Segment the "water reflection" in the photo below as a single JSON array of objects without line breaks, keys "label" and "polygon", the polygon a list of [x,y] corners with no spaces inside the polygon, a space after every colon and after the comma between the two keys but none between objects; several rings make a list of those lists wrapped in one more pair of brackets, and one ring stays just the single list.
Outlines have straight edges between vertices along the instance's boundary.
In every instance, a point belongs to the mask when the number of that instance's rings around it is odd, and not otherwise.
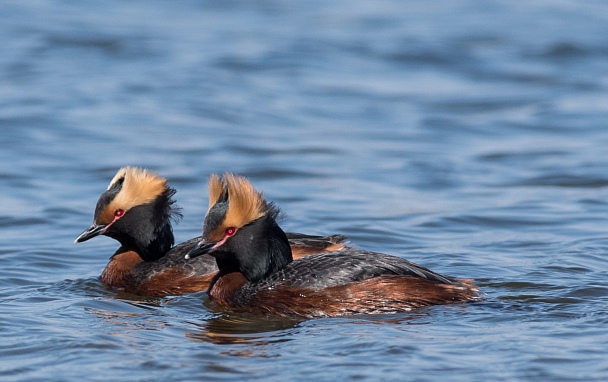
[{"label": "water reflection", "polygon": [[[278,343],[290,341],[293,333],[292,329],[296,329],[303,320],[279,317],[253,315],[244,313],[218,313],[213,317],[201,323],[195,324],[198,330],[195,332],[186,333],[186,337],[195,340],[224,345],[231,344],[265,345],[273,343]],[[242,354],[245,355],[254,355],[252,354]]]},{"label": "water reflection", "polygon": [[227,352],[233,355],[244,356],[261,356],[260,351],[267,345],[287,342],[296,339],[301,332],[306,331],[319,325],[323,326],[330,325],[337,328],[346,325],[372,325],[398,327],[429,324],[432,316],[431,307],[409,313],[390,315],[363,315],[344,317],[315,319],[309,320],[243,313],[221,312],[217,313],[211,318],[199,323],[194,323],[198,330],[186,333],[186,338],[221,345],[233,345],[237,344],[248,345],[247,350],[239,350],[235,352],[233,348]]}]

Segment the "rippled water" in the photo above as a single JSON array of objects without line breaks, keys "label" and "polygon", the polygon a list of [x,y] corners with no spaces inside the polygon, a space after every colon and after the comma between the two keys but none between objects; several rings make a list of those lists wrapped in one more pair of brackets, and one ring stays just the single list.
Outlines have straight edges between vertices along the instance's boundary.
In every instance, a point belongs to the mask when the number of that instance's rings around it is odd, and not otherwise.
[{"label": "rippled water", "polygon": [[[132,381],[249,380],[305,380],[604,381],[608,372],[608,228],[608,4],[602,1],[513,2],[337,1],[310,2],[5,1],[0,4],[0,183],[0,333],[0,377],[3,381],[128,380]],[[287,213],[285,229],[315,234],[344,233],[358,247],[396,254],[448,275],[475,278],[487,297],[484,302],[424,309],[405,315],[321,319],[298,322],[223,314],[209,307],[204,293],[169,298],[146,298],[108,291],[97,279],[117,244],[106,237],[75,246],[73,239],[91,223],[94,204],[118,168],[126,164],[145,166],[168,178],[186,215],[175,231],[179,242],[198,235],[206,207],[206,177],[214,171],[245,174]]]}]

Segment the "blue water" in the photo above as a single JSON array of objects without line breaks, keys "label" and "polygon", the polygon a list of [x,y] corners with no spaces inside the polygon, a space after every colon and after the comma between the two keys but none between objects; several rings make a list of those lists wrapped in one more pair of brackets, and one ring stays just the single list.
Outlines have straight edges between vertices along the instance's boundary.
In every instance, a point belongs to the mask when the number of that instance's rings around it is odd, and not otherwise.
[{"label": "blue water", "polygon": [[[608,5],[603,1],[358,1],[21,1],[0,2],[0,379],[4,381],[167,381],[218,380],[605,381],[608,374]],[[206,179],[211,172],[232,171],[246,176],[287,213],[284,229],[314,234],[343,233],[358,247],[402,256],[444,274],[476,279],[486,298],[483,302],[429,308],[401,315],[291,321],[223,314],[208,305],[205,293],[163,298],[139,297],[107,290],[97,279],[118,243],[104,236],[76,246],[72,240],[91,223],[95,202],[120,166],[142,165],[169,179],[186,216],[175,229],[178,242],[199,234],[207,204]]]}]

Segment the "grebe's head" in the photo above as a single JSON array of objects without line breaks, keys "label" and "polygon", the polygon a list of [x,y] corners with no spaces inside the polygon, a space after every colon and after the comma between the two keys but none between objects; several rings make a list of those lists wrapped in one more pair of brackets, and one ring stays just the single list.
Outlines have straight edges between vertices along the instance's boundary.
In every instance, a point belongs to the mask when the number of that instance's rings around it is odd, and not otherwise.
[{"label": "grebe's head", "polygon": [[215,257],[221,270],[223,266],[237,270],[245,275],[249,279],[256,279],[270,272],[269,268],[275,269],[277,264],[282,266],[291,260],[291,250],[285,234],[276,223],[276,219],[280,214],[280,210],[273,204],[266,201],[262,193],[258,192],[246,178],[228,173],[222,178],[215,174],[210,177],[209,184],[209,208],[203,225],[202,240],[189,253],[186,257],[191,258],[205,254],[209,254]]},{"label": "grebe's head", "polygon": [[127,166],[120,169],[110,183],[106,191],[100,196],[95,209],[93,224],[76,238],[75,243],[83,242],[99,235],[105,235],[118,240],[121,244],[147,247],[154,243],[158,245],[158,240],[162,241],[161,245],[163,251],[168,244],[167,251],[173,244],[174,239],[170,219],[178,220],[181,216],[178,208],[174,206],[175,202],[172,198],[176,191],[168,186],[166,179],[140,168]]}]

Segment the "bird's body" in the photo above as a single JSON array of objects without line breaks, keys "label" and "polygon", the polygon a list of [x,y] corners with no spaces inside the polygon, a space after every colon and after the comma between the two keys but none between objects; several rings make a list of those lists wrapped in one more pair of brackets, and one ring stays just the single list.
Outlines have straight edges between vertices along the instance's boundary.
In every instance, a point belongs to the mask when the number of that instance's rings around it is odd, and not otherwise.
[{"label": "bird's body", "polygon": [[210,190],[224,187],[228,193],[210,193],[210,207],[205,220],[201,242],[188,253],[195,261],[197,255],[206,253],[215,257],[219,268],[217,276],[212,280],[209,292],[211,299],[222,308],[258,313],[284,316],[313,317],[402,312],[428,305],[454,303],[478,299],[478,291],[471,280],[461,280],[443,276],[399,257],[379,253],[346,248],[331,253],[323,252],[298,259],[294,261],[287,237],[275,220],[280,211],[271,203],[266,202],[246,179],[226,173],[223,180],[216,175],[210,178]]},{"label": "bird's body", "polygon": [[239,310],[285,316],[315,317],[405,312],[423,306],[470,300],[476,289],[470,280],[458,280],[441,276],[427,269],[397,257],[374,252],[346,249],[332,253],[323,253],[312,255],[305,259],[293,261],[280,270],[257,282],[250,282],[234,273],[228,274],[226,280],[219,279],[210,292],[211,297],[218,301],[219,305],[227,308],[238,306]]}]

